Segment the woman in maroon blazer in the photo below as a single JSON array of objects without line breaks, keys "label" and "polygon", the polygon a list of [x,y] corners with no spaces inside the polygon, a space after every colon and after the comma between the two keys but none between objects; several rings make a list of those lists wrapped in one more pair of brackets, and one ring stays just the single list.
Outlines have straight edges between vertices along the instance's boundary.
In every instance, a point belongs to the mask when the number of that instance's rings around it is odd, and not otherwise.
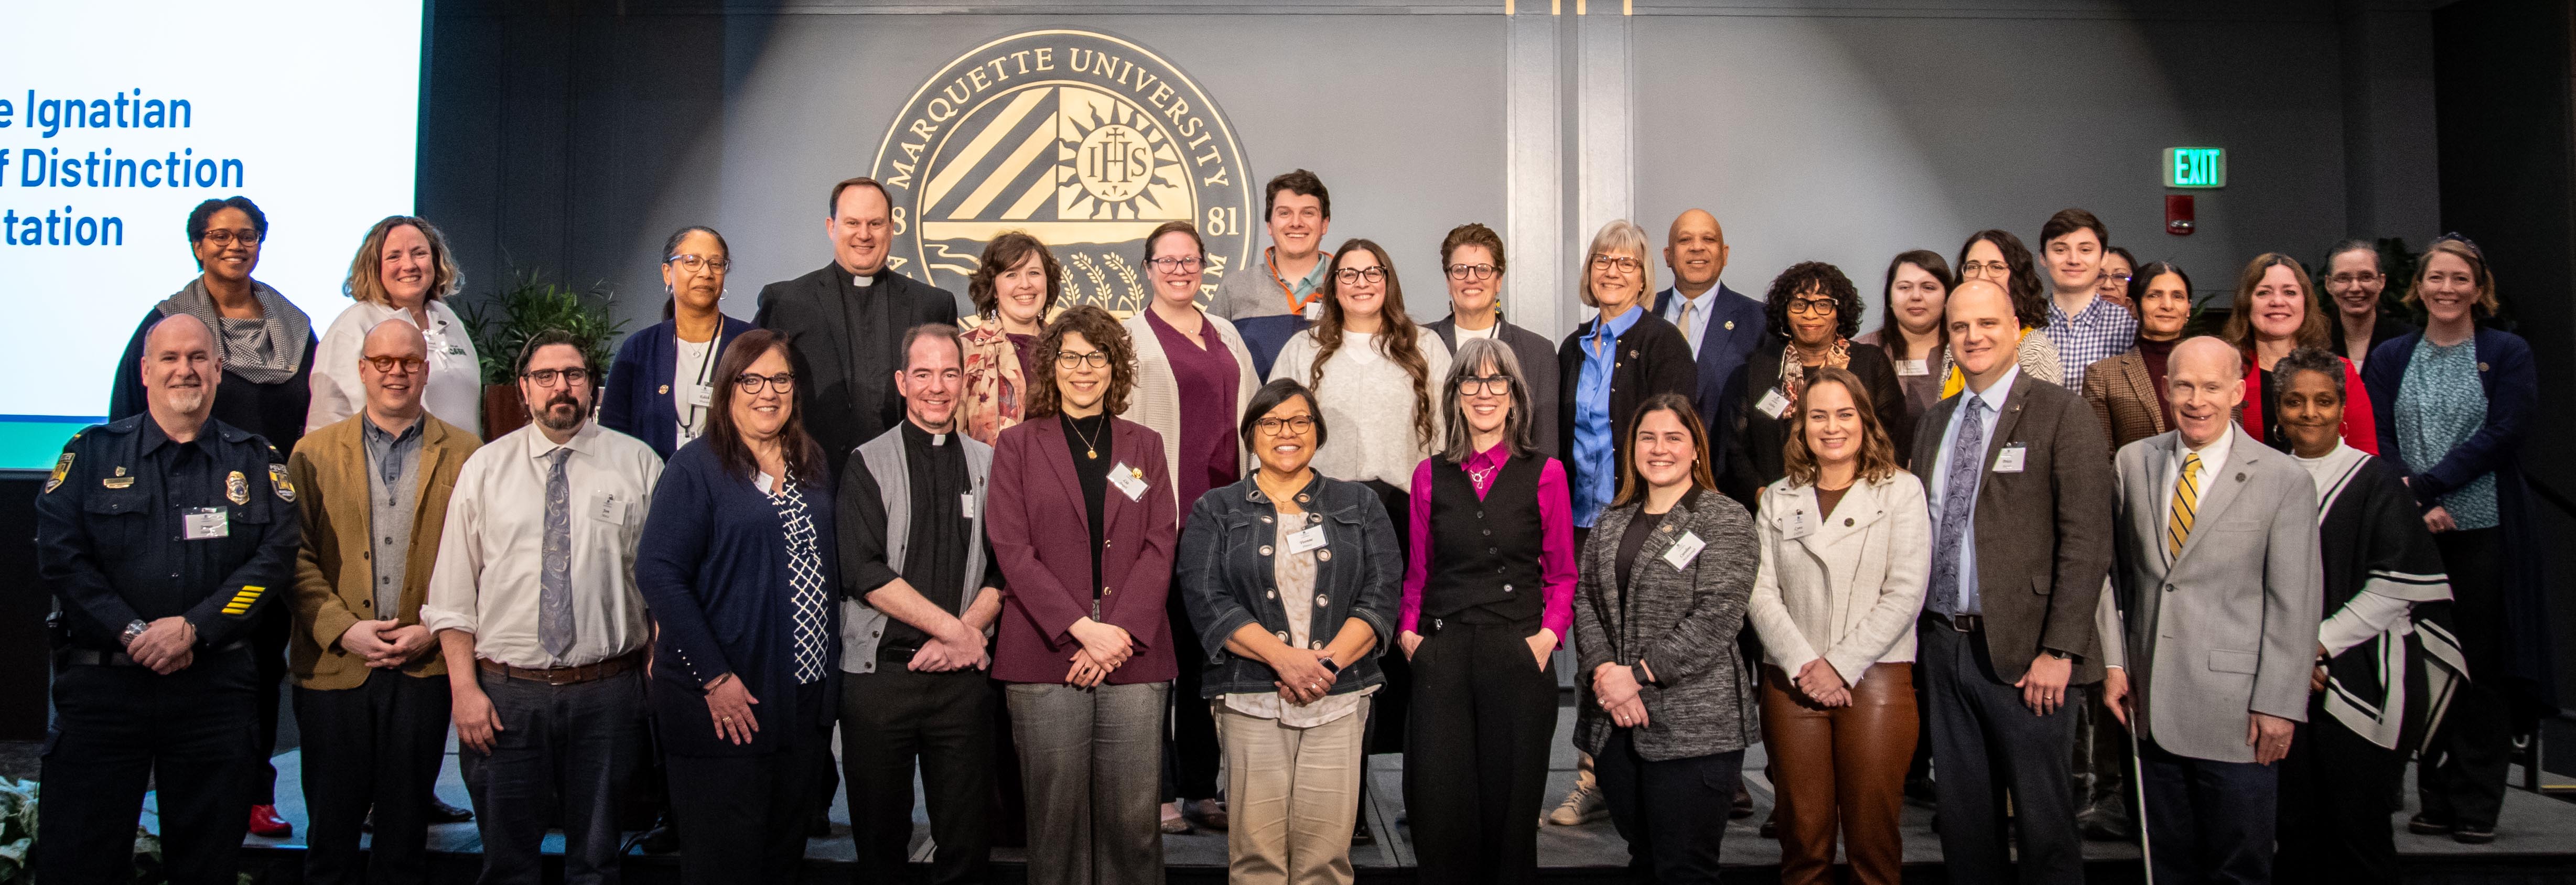
[{"label": "woman in maroon blazer", "polygon": [[1120,323],[1098,307],[1070,308],[1047,327],[1038,341],[1024,421],[997,436],[986,524],[991,545],[1006,582],[992,673],[1005,684],[1027,795],[1029,881],[1035,885],[1084,885],[1162,880],[1163,854],[1158,824],[1163,714],[1176,668],[1165,604],[1176,544],[1177,518],[1160,436],[1121,417],[1135,383],[1133,345]]}]

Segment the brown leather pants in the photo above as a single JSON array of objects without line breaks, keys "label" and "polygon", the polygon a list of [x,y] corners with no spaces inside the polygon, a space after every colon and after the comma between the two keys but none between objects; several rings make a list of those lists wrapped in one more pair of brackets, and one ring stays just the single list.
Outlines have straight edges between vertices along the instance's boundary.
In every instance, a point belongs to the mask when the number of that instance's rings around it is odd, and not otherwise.
[{"label": "brown leather pants", "polygon": [[1918,732],[1910,664],[1881,662],[1868,668],[1846,707],[1823,709],[1798,694],[1792,677],[1775,666],[1765,665],[1760,696],[1766,745],[1776,776],[1778,833],[1783,856],[1780,880],[1788,885],[1831,882],[1836,833],[1841,830],[1854,881],[1868,885],[1897,885],[1901,878],[1902,843],[1899,828],[1904,779]]}]

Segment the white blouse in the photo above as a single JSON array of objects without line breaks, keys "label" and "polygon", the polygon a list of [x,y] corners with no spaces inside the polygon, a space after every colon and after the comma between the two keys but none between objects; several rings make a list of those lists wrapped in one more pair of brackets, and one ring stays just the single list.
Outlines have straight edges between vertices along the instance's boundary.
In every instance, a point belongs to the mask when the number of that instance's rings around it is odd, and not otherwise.
[{"label": "white blouse", "polygon": [[[1409,491],[1414,470],[1442,437],[1441,385],[1451,367],[1451,354],[1436,334],[1418,333],[1419,349],[1428,366],[1424,387],[1431,411],[1430,436],[1426,441],[1416,435],[1414,381],[1404,367],[1377,351],[1376,334],[1344,332],[1341,346],[1330,357],[1315,395],[1329,431],[1326,443],[1317,450],[1310,466],[1329,477],[1351,481],[1377,480]],[[1281,349],[1270,377],[1309,382],[1319,345],[1311,328],[1292,337]]]},{"label": "white blouse", "polygon": [[[311,371],[311,398],[305,430],[309,433],[355,414],[362,409],[367,398],[359,370],[366,334],[386,320],[398,318],[416,323],[409,311],[369,302],[354,302],[337,316],[316,344]],[[428,327],[422,331],[427,344],[427,384],[423,392],[423,406],[431,415],[481,438],[480,414],[483,388],[478,356],[464,324],[443,300],[427,302]]]}]

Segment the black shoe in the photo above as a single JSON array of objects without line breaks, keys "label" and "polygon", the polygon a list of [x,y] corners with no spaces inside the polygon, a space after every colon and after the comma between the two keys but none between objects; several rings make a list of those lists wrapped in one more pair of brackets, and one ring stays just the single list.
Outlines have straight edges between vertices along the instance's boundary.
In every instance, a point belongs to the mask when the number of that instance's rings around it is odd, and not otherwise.
[{"label": "black shoe", "polygon": [[1778,839],[1777,814],[1776,809],[1771,814],[1766,816],[1759,828],[1759,835],[1766,839]]},{"label": "black shoe", "polygon": [[2468,826],[2454,826],[2451,831],[2452,838],[2458,843],[2472,845],[2481,845],[2493,842],[2497,836],[2492,828],[2475,828]]},{"label": "black shoe", "polygon": [[2407,825],[2409,832],[2420,835],[2443,835],[2452,833],[2454,829],[2451,824],[2435,820],[2422,812],[2410,817]]},{"label": "black shoe", "polygon": [[432,824],[446,824],[470,822],[475,818],[472,810],[451,805],[433,795],[430,800],[427,815],[428,822]]},{"label": "black shoe", "polygon": [[1373,846],[1377,844],[1373,831],[1362,821],[1354,830],[1350,845],[1357,847]]},{"label": "black shoe", "polygon": [[808,819],[807,838],[830,838],[834,829],[827,813],[817,812]]},{"label": "black shoe", "polygon": [[646,854],[675,854],[679,849],[675,831],[670,828],[666,822],[657,820],[654,826],[634,838],[636,843]]}]

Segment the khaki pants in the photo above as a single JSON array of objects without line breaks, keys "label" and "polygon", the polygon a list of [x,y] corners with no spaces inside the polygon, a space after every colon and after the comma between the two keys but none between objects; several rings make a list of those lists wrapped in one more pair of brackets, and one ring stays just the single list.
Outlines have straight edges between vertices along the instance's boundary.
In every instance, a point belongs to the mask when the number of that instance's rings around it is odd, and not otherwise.
[{"label": "khaki pants", "polygon": [[1349,854],[1363,769],[1361,750],[1367,715],[1366,708],[1320,726],[1300,728],[1282,726],[1277,720],[1240,714],[1217,703],[1214,708],[1228,772],[1230,882],[1236,883],[1277,883],[1281,885],[1348,885],[1355,877]]}]

